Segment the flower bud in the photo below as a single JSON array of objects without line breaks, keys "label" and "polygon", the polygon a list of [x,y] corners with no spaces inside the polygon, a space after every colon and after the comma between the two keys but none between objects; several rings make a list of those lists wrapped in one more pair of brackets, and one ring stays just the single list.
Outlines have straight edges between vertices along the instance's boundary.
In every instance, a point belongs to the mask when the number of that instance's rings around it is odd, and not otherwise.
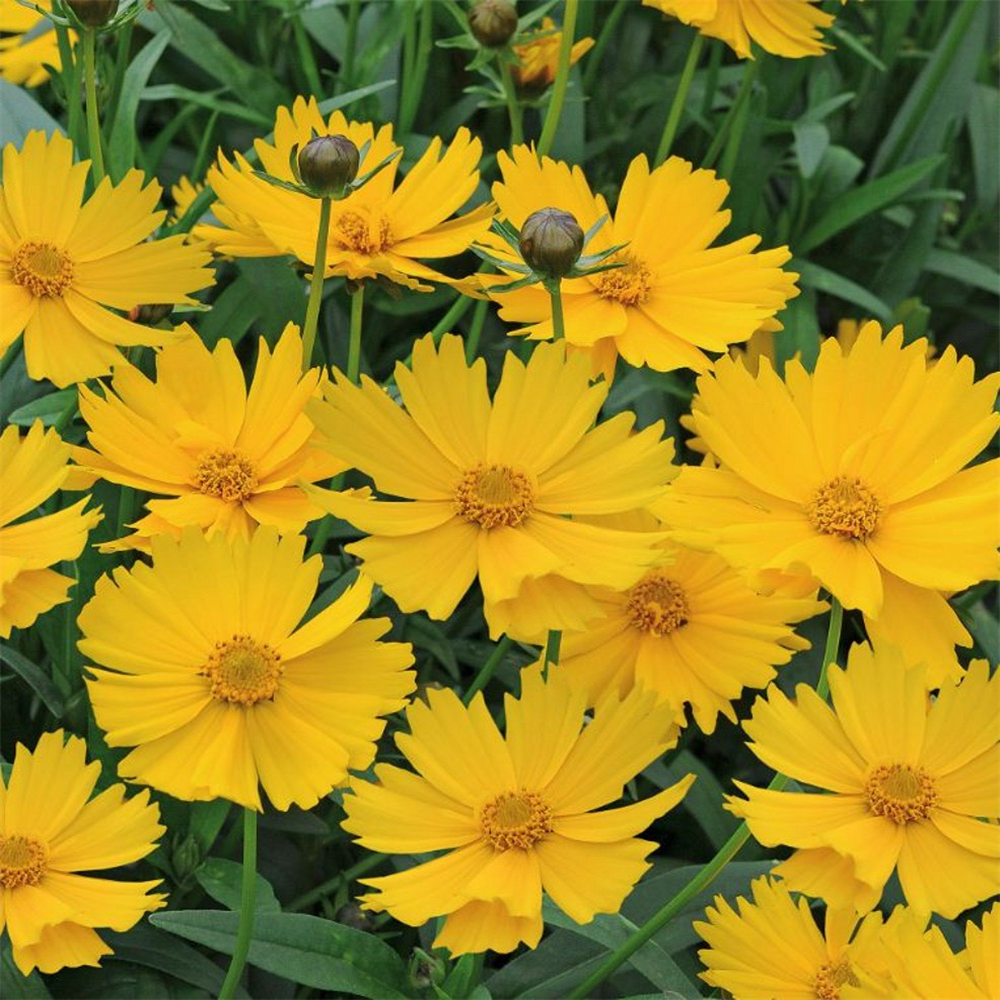
[{"label": "flower bud", "polygon": [[127,317],[130,321],[146,325],[155,325],[168,317],[172,312],[173,308],[172,304],[143,304],[134,307],[130,310]]},{"label": "flower bud", "polygon": [[546,278],[561,278],[571,270],[582,253],[584,242],[584,233],[573,214],[555,208],[544,208],[533,213],[526,219],[520,231],[519,247],[522,258],[536,274]]},{"label": "flower bud", "polygon": [[119,0],[66,0],[67,5],[84,28],[96,29],[104,26],[118,13]]},{"label": "flower bud", "polygon": [[514,6],[506,0],[479,0],[468,12],[468,21],[470,29],[477,42],[487,48],[500,48],[508,42],[517,29],[518,19]]},{"label": "flower bud", "polygon": [[299,174],[304,184],[316,194],[326,197],[340,197],[346,187],[357,177],[360,161],[359,150],[351,140],[342,135],[313,137],[300,151],[298,157]]},{"label": "flower bud", "polygon": [[198,868],[203,859],[201,850],[195,838],[189,833],[182,838],[175,836],[171,854],[171,860],[177,880],[182,881]]}]

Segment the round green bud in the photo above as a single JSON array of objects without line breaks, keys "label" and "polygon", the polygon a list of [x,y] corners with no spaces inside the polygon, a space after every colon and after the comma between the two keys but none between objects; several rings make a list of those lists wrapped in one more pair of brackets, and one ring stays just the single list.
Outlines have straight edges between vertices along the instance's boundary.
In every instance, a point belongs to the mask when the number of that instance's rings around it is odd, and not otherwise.
[{"label": "round green bud", "polygon": [[506,0],[479,0],[468,12],[468,23],[473,36],[480,45],[487,48],[501,48],[508,42],[517,30],[518,20],[514,6]]},{"label": "round green bud", "polygon": [[525,220],[520,232],[519,247],[522,258],[535,273],[545,278],[561,278],[571,270],[582,253],[584,242],[584,233],[573,214],[559,209],[548,207],[534,212]]},{"label": "round green bud", "polygon": [[66,4],[84,28],[95,29],[105,26],[118,12],[119,0],[66,0]]},{"label": "round green bud", "polygon": [[298,168],[303,184],[316,194],[326,197],[339,197],[358,174],[360,159],[358,147],[344,135],[332,135],[313,138],[300,151],[298,157]]}]

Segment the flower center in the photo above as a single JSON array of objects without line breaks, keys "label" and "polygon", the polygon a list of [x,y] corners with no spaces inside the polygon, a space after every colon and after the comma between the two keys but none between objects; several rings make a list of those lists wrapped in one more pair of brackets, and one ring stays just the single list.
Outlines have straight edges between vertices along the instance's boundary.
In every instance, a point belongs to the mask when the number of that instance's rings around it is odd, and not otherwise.
[{"label": "flower center", "polygon": [[839,988],[845,984],[856,987],[861,985],[846,958],[836,963],[827,963],[821,966],[814,980],[813,985],[814,994],[817,1000],[839,1000],[840,996]]},{"label": "flower center", "polygon": [[628,306],[635,306],[644,302],[648,297],[651,285],[651,272],[649,266],[629,252],[615,258],[624,262],[624,266],[602,272],[596,277],[598,294],[602,297],[612,299]]},{"label": "flower center", "polygon": [[239,452],[231,449],[217,448],[203,454],[199,460],[194,476],[194,483],[201,493],[219,498],[227,502],[241,502],[251,498],[258,484],[256,472],[251,461]]},{"label": "flower center", "polygon": [[926,820],[937,801],[937,792],[932,778],[920,770],[905,764],[878,765],[870,772],[865,784],[865,790],[871,811],[878,816],[886,816],[898,824]]},{"label": "flower center", "polygon": [[335,227],[341,241],[350,249],[360,254],[369,255],[380,253],[392,245],[393,241],[388,220],[383,216],[374,217],[355,211],[346,211],[336,220]]},{"label": "flower center", "polygon": [[254,640],[247,634],[234,635],[232,639],[216,642],[206,664],[199,673],[211,680],[211,693],[218,700],[249,707],[260,701],[273,699],[278,689],[283,670],[280,654],[268,645]]},{"label": "flower center", "polygon": [[883,507],[874,493],[861,480],[838,476],[824,485],[818,490],[807,508],[808,517],[815,528],[822,533],[837,535],[846,539],[865,540],[875,531]]},{"label": "flower center", "polygon": [[47,847],[39,841],[19,835],[11,836],[0,835],[0,885],[4,889],[13,889],[27,885],[37,885],[42,879],[46,871],[48,855]]},{"label": "flower center", "polygon": [[15,252],[11,261],[11,278],[37,297],[62,296],[72,282],[74,274],[73,262],[67,254],[52,244],[39,242],[25,242]]},{"label": "flower center", "polygon": [[504,851],[514,848],[526,849],[552,831],[552,810],[540,795],[523,789],[516,792],[504,792],[481,808],[479,819],[482,835],[496,850]]},{"label": "flower center", "polygon": [[684,626],[689,621],[690,611],[683,588],[667,576],[665,570],[652,570],[628,591],[626,610],[630,617],[633,627],[660,637],[668,634]]},{"label": "flower center", "polygon": [[454,501],[458,513],[469,521],[477,523],[487,530],[503,526],[517,526],[528,517],[533,507],[533,492],[531,484],[526,475],[507,466],[494,464],[488,465],[480,464],[465,472],[456,490]]}]

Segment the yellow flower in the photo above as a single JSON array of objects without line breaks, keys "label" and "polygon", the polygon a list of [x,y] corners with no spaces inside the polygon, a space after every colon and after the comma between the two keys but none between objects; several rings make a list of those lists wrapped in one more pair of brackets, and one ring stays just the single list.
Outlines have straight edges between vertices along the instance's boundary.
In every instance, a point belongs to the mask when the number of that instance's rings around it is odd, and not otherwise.
[{"label": "yellow flower", "polygon": [[152,539],[153,566],[139,563],[98,580],[95,595],[79,615],[83,656],[110,669],[89,668],[88,688],[95,715],[110,746],[136,747],[119,763],[119,774],[186,800],[226,799],[260,810],[259,783],[275,807],[283,811],[293,803],[307,809],[347,778],[347,769],[369,767],[387,715],[401,708],[414,685],[409,644],[376,641],[391,627],[388,619],[357,620],[369,605],[371,583],[362,578],[334,602],[297,629],[313,599],[323,560],[317,556],[303,562],[304,536],[280,538],[272,528],[262,526],[249,541],[204,536],[192,528],[179,541],[163,536]]},{"label": "yellow flower", "polygon": [[43,613],[68,600],[67,591],[77,581],[46,567],[65,560],[75,560],[83,551],[89,531],[101,520],[100,508],[84,511],[89,497],[71,506],[48,515],[12,523],[33,511],[59,489],[66,487],[72,470],[68,464],[71,447],[62,441],[55,430],[45,431],[37,421],[22,440],[15,425],[7,426],[0,437],[0,474],[4,483],[0,495],[0,637],[9,638],[12,628],[27,628]]},{"label": "yellow flower", "polygon": [[744,729],[753,741],[749,747],[769,766],[794,779],[832,793],[796,793],[759,789],[736,782],[748,800],[730,799],[729,809],[745,818],[754,836],[765,846],[786,845],[800,849],[775,869],[793,890],[823,897],[831,905],[868,909],[878,902],[885,884],[895,869],[908,904],[921,913],[935,912],[949,918],[997,892],[1000,826],[986,820],[1000,818],[1000,745],[1000,675],[989,676],[987,661],[974,661],[960,684],[946,683],[934,701],[927,698],[923,666],[909,667],[895,649],[855,644],[850,651],[847,670],[830,667],[831,709],[808,685],[798,685],[794,703],[772,685],[766,700],[759,697]]},{"label": "yellow flower", "polygon": [[204,184],[192,182],[187,175],[182,175],[176,184],[171,187],[171,193],[175,206],[173,216],[175,221],[183,217],[191,206],[194,201],[204,188]]},{"label": "yellow flower", "polygon": [[479,694],[466,708],[452,690],[428,691],[428,704],[415,700],[406,710],[411,733],[396,735],[396,743],[418,774],[385,763],[375,766],[376,783],[355,780],[343,804],[348,815],[341,825],[368,848],[395,854],[448,852],[396,875],[360,880],[378,891],[360,898],[365,909],[388,912],[405,924],[419,927],[435,916],[446,917],[433,945],[448,948],[453,955],[488,950],[511,952],[522,940],[534,948],[542,934],[542,890],[576,923],[589,923],[597,913],[615,913],[649,864],[644,859],[657,845],[634,837],[680,801],[695,778],[692,774],[648,799],[624,807],[593,812],[620,798],[625,784],[677,741],[669,709],[654,707],[652,697],[639,691],[620,702],[613,694],[599,705],[591,722],[586,720],[583,695],[574,694],[555,667],[544,682],[538,668],[521,671],[521,698],[505,697],[506,738],[502,737]]},{"label": "yellow flower", "polygon": [[755,379],[741,363],[722,358],[711,375],[700,377],[691,415],[698,434],[723,468],[685,468],[655,512],[688,543],[713,547],[731,564],[747,572],[774,571],[815,577],[847,608],[860,608],[880,639],[903,646],[912,661],[927,659],[936,666],[927,676],[935,686],[946,672],[957,673],[953,642],[972,642],[942,595],[997,576],[1000,485],[997,460],[962,469],[992,439],[1000,420],[993,410],[1000,375],[992,374],[976,383],[973,362],[948,348],[936,362],[928,363],[923,339],[904,347],[901,327],[883,339],[877,322],[866,325],[848,354],[831,338],[824,343],[812,375],[796,360],[788,361],[783,382],[764,358]]},{"label": "yellow flower", "polygon": [[468,368],[461,338],[448,335],[437,351],[429,335],[414,346],[412,371],[397,363],[395,377],[406,411],[396,405],[380,387],[366,378],[358,388],[337,372],[336,384],[324,387],[325,399],[308,410],[332,452],[373,478],[379,492],[411,502],[384,502],[310,489],[310,495],[327,510],[373,536],[347,547],[405,612],[424,609],[434,618],[447,619],[478,575],[493,636],[517,625],[495,621],[496,604],[518,599],[527,581],[536,585],[528,603],[550,611],[549,629],[575,622],[576,584],[628,587],[656,557],[645,533],[614,530],[569,519],[574,515],[615,513],[643,507],[661,494],[674,473],[672,440],[661,441],[662,421],[633,434],[633,414],[620,414],[593,427],[608,391],[606,384],[590,385],[586,358],[566,359],[562,343],[539,345],[526,365],[508,352],[493,403],[488,394],[485,362],[480,357]]},{"label": "yellow flower", "polygon": [[156,847],[156,839],[163,833],[157,805],[149,803],[148,788],[125,802],[125,785],[115,784],[89,799],[102,772],[99,762],[85,763],[85,741],[71,736],[64,745],[62,731],[42,734],[33,753],[19,743],[8,781],[0,780],[0,932],[6,925],[16,965],[25,976],[35,969],[51,974],[64,967],[97,966],[101,958],[113,952],[94,930],[105,927],[122,933],[135,925],[145,913],[165,906],[165,895],[147,893],[161,882],[127,882],[79,874],[114,868],[142,859]]},{"label": "yellow flower", "polygon": [[[544,17],[540,27],[527,35],[522,43],[512,47],[518,62],[511,65],[511,74],[518,89],[530,94],[539,94],[554,82],[557,69],[562,38],[562,31],[556,29],[552,18]],[[575,42],[570,51],[570,66],[575,65],[583,55],[591,49],[595,43],[593,38],[587,37]]]},{"label": "yellow flower", "polygon": [[[620,244],[628,244],[614,259],[625,266],[561,283],[566,341],[584,348],[605,347],[608,339],[627,363],[663,371],[686,367],[705,372],[712,364],[705,351],[722,352],[732,343],[746,340],[797,294],[794,274],[780,269],[791,258],[787,247],[755,253],[760,237],[752,235],[722,246],[709,247],[730,221],[730,212],[719,210],[730,188],[711,171],[694,169],[690,163],[674,156],[651,172],[643,155],[633,159],[620,193],[614,219],[603,224],[586,249],[592,253]],[[497,158],[504,179],[492,186],[501,215],[519,228],[531,212],[550,205],[572,213],[585,231],[609,212],[603,197],[592,193],[581,169],[543,157],[540,163],[530,148],[519,145],[510,156],[502,150]],[[503,320],[529,324],[512,332],[543,340],[552,337],[549,295],[542,289],[530,287],[508,292],[494,292]],[[502,256],[505,244],[489,242],[491,249]]]},{"label": "yellow flower", "polygon": [[195,304],[189,294],[214,282],[213,271],[205,266],[211,255],[185,243],[183,235],[144,243],[145,238],[159,225],[167,213],[153,211],[161,190],[156,181],[145,186],[142,171],[131,170],[117,187],[106,177],[92,197],[80,207],[90,161],[73,164],[73,143],[57,133],[48,140],[43,132],[32,131],[20,152],[10,143],[3,150],[3,185],[0,200],[0,353],[5,353],[23,330],[27,373],[34,379],[48,378],[59,387],[104,374],[123,357],[117,346],[160,345],[180,339],[176,333],[133,323],[110,309],[128,310],[139,304]]},{"label": "yellow flower", "polygon": [[834,17],[818,8],[818,0],[643,0],[643,3],[695,27],[701,34],[722,40],[741,58],[754,58],[751,46],[754,41],[764,50],[776,55],[792,58],[823,55],[831,46],[822,41],[822,31],[833,23]]},{"label": "yellow flower", "polygon": [[585,632],[568,632],[563,635],[560,660],[571,683],[585,692],[591,705],[613,690],[625,696],[636,684],[656,693],[657,700],[672,705],[678,725],[684,725],[685,706],[690,704],[695,721],[706,734],[714,731],[718,712],[735,723],[732,701],[740,697],[745,687],[765,687],[775,676],[774,666],[788,663],[796,650],[809,648],[809,642],[796,636],[790,625],[822,612],[827,606],[814,600],[759,595],[718,556],[680,547],[661,550],[660,562],[627,591],[605,591],[598,596],[604,616]]},{"label": "yellow flower", "polygon": [[[470,198],[477,185],[481,143],[462,127],[446,150],[437,137],[394,191],[397,159],[359,190],[332,204],[325,276],[342,275],[354,281],[382,276],[409,287],[428,290],[423,280],[450,281],[448,277],[419,262],[417,258],[440,258],[460,254],[487,231],[494,209],[487,203],[458,218],[448,218]],[[254,175],[253,168],[237,153],[235,167],[220,151],[218,165],[210,170],[207,181],[219,198],[212,211],[225,227],[197,225],[194,235],[211,243],[219,252],[238,256],[270,256],[291,254],[311,267],[314,261],[320,209],[319,200],[274,186]],[[359,149],[371,142],[358,173],[362,176],[399,148],[392,141],[392,126],[383,126],[376,135],[371,123],[350,122],[337,110],[325,122],[313,97],[307,102],[299,96],[291,109],[278,108],[273,145],[257,139],[255,145],[263,172],[293,184],[289,158],[294,145],[304,146],[313,133],[346,135]]]},{"label": "yellow flower", "polygon": [[211,533],[219,531],[230,537],[248,537],[256,523],[273,525],[282,533],[297,533],[324,512],[307,499],[299,483],[327,479],[345,467],[312,443],[314,428],[304,409],[322,379],[318,369],[301,374],[302,346],[297,326],[288,323],[272,354],[261,337],[256,367],[249,392],[231,341],[222,338],[211,353],[196,335],[164,349],[157,357],[157,381],[152,381],[132,365],[119,365],[103,398],[81,385],[79,410],[89,426],[88,440],[93,450],[77,448],[74,456],[81,466],[111,482],[174,498],[148,501],[149,514],[131,526],[136,532],[104,547],[105,552],[134,546],[148,550],[150,536],[167,533],[179,536],[183,527],[194,524]]},{"label": "yellow flower", "polygon": [[759,877],[751,885],[753,902],[740,895],[736,910],[720,895],[715,896],[714,907],[706,908],[706,921],[694,921],[693,926],[710,947],[699,952],[699,957],[708,970],[699,976],[713,987],[741,1000],[868,1000],[896,997],[891,981],[881,970],[880,942],[881,914],[869,912],[860,923],[855,911],[828,907],[825,919],[825,933],[821,933],[805,899],[793,900],[784,882]]},{"label": "yellow flower", "polygon": [[[50,66],[58,72],[61,68],[61,58],[56,33],[52,25],[42,14],[13,0],[0,0],[0,21],[5,36],[0,41],[0,77],[14,84],[35,88],[49,79],[49,72],[45,67]],[[46,11],[51,11],[51,0],[33,0],[36,6]],[[68,35],[71,46],[75,44],[77,33],[69,29]]]}]

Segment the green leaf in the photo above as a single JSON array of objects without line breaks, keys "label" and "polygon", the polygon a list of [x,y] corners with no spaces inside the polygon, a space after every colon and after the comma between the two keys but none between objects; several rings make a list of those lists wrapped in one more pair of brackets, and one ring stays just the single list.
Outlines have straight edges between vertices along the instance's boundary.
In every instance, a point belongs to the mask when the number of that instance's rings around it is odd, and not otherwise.
[{"label": "green leaf", "polygon": [[205,317],[199,332],[203,340],[211,350],[221,338],[227,338],[235,345],[245,336],[259,315],[262,297],[246,274],[242,274],[220,294],[211,310]]},{"label": "green leaf", "polygon": [[32,689],[55,719],[62,719],[64,711],[64,702],[62,696],[51,679],[43,670],[12,647],[8,642],[0,646],[0,658]]},{"label": "green leaf", "polygon": [[0,994],[7,1000],[47,1000],[51,997],[41,976],[36,969],[26,976],[14,964],[11,946],[8,936],[4,934],[2,942],[2,952],[0,952]]},{"label": "green leaf", "polygon": [[663,790],[680,780],[688,773],[696,773],[697,779],[686,794],[680,806],[692,815],[709,839],[713,848],[717,850],[726,842],[740,822],[731,814],[722,809],[723,789],[712,771],[687,749],[678,752],[668,764],[658,761],[646,768],[643,774]]},{"label": "green leaf", "polygon": [[996,88],[978,84],[973,89],[968,112],[968,132],[971,148],[976,190],[980,207],[987,210],[996,203],[1000,194],[1000,91]]},{"label": "green leaf", "polygon": [[231,803],[223,798],[202,802],[194,802],[190,803],[189,820],[189,832],[197,843],[202,855],[206,855],[211,849],[231,809]]},{"label": "green leaf", "polygon": [[211,91],[199,92],[172,83],[146,87],[140,96],[143,101],[175,100],[217,111],[221,114],[270,128],[274,119],[267,115],[234,102],[219,99],[218,95],[224,93],[227,88],[221,88]]},{"label": "green leaf", "polygon": [[799,166],[799,170],[803,177],[810,178],[814,175],[830,143],[830,134],[825,125],[817,122],[802,122],[796,124],[793,129],[795,154]]},{"label": "green leaf", "polygon": [[31,401],[15,409],[8,417],[8,422],[20,426],[29,427],[37,420],[41,420],[44,426],[51,427],[58,419],[77,399],[77,390],[75,386],[70,388],[54,391]]},{"label": "green leaf", "polygon": [[[242,864],[222,858],[210,857],[205,859],[195,872],[195,878],[199,884],[212,899],[235,912],[239,911],[241,903],[242,879]],[[256,877],[255,909],[259,913],[281,913],[281,908],[270,883],[258,873]]]},{"label": "green leaf", "polygon": [[800,281],[804,285],[837,297],[860,307],[866,315],[886,323],[891,320],[892,310],[884,301],[863,287],[848,279],[814,263],[796,260],[790,266],[800,273]]},{"label": "green leaf", "polygon": [[15,85],[6,80],[0,79],[0,148],[10,142],[20,149],[29,131],[41,130],[50,136],[55,133],[65,134],[61,125],[22,88]]},{"label": "green leaf", "polygon": [[973,287],[979,288],[993,295],[1000,295],[1000,274],[991,267],[968,256],[951,251],[936,248],[929,251],[925,264],[925,269]]}]

